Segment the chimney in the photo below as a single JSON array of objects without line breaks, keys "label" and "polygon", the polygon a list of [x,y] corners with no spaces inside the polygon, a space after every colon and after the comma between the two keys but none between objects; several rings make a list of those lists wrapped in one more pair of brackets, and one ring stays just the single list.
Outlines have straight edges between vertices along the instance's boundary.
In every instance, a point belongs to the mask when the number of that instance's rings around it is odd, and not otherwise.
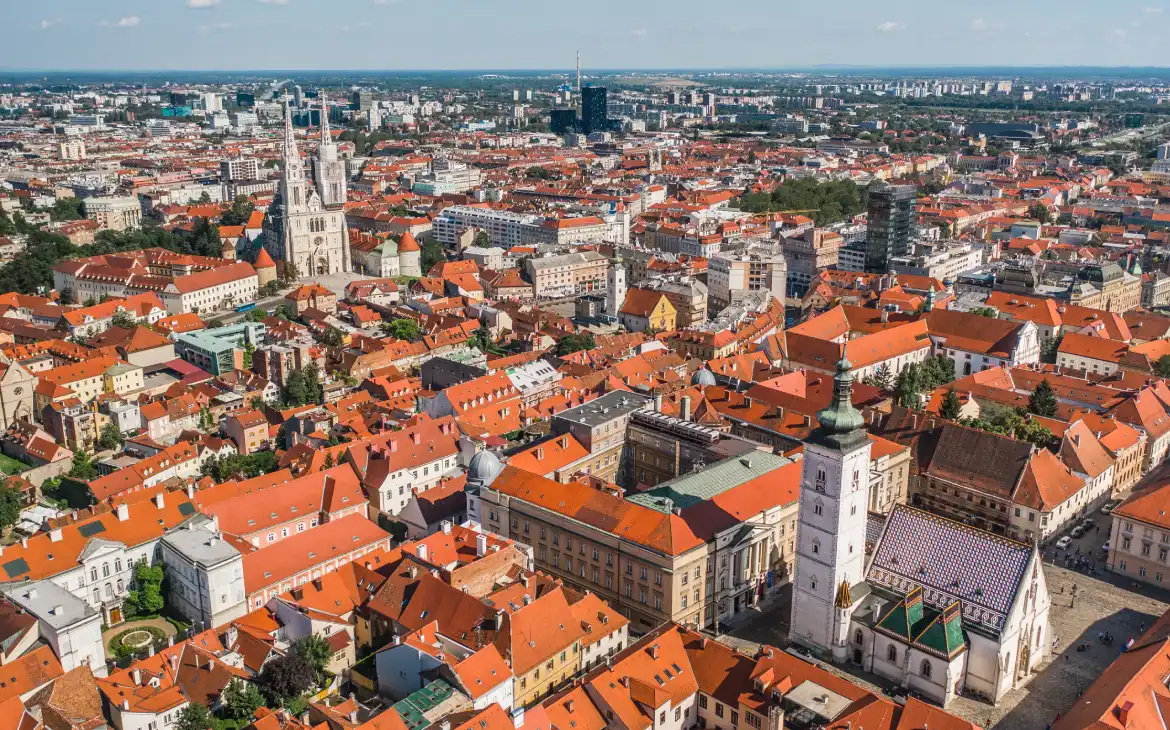
[{"label": "chimney", "polygon": [[238,629],[232,624],[225,633],[225,643],[229,649],[234,646],[238,637]]},{"label": "chimney", "polygon": [[564,707],[567,712],[572,713],[574,704],[573,700],[569,699],[564,702]]},{"label": "chimney", "polygon": [[656,643],[649,647],[648,651],[652,659],[659,659],[660,650],[659,645]]},{"label": "chimney", "polygon": [[883,309],[880,314],[880,321],[883,323],[887,323],[889,314],[888,310]]},{"label": "chimney", "polygon": [[681,397],[680,412],[680,416],[685,421],[691,421],[691,398],[688,394]]},{"label": "chimney", "polygon": [[417,546],[417,554],[420,560],[426,561],[428,554],[427,547],[424,543]]},{"label": "chimney", "polygon": [[413,431],[410,435],[410,439],[413,443],[417,445],[421,443],[421,439],[420,435],[417,431]]},{"label": "chimney", "polygon": [[538,446],[535,451],[535,457],[537,461],[543,460],[544,456],[544,452],[543,447]]},{"label": "chimney", "polygon": [[154,497],[154,501],[156,508],[160,509],[164,509],[165,503],[164,492],[160,490]]},{"label": "chimney", "polygon": [[478,534],[476,538],[476,551],[477,557],[483,557],[486,553],[488,540],[486,535],[482,534]]},{"label": "chimney", "polygon": [[310,726],[310,716],[307,710],[303,712],[300,718],[300,721],[303,726],[308,727]]},{"label": "chimney", "polygon": [[415,579],[418,574],[418,569],[416,565],[411,565],[407,571],[408,577],[411,579]]},{"label": "chimney", "polygon": [[663,397],[661,393],[655,393],[653,400],[653,410],[656,412],[662,412]]},{"label": "chimney", "polygon": [[1129,727],[1130,714],[1133,710],[1134,704],[1131,700],[1127,700],[1122,704],[1117,706],[1116,711],[1118,722],[1123,727]]},{"label": "chimney", "polygon": [[59,528],[50,531],[49,535],[51,542],[58,542],[63,538],[62,530]]},{"label": "chimney", "polygon": [[1074,445],[1074,446],[1079,447],[1080,443],[1080,435],[1075,433],[1072,437],[1072,438]]},{"label": "chimney", "polygon": [[397,452],[398,446],[397,440],[393,440],[388,441],[388,446],[391,453]]},{"label": "chimney", "polygon": [[358,716],[358,712],[356,709],[349,712],[349,722],[352,724],[357,724]]},{"label": "chimney", "polygon": [[559,447],[563,449],[567,449],[569,445],[569,436],[566,434],[561,436],[558,440]]},{"label": "chimney", "polygon": [[129,711],[130,708],[128,699],[123,699],[121,703],[121,710],[124,711]]},{"label": "chimney", "polygon": [[441,522],[441,529],[444,534],[450,534],[452,529],[452,524],[449,520],[445,520]]},{"label": "chimney", "polygon": [[523,603],[523,605],[527,606],[531,603],[532,599],[530,595],[526,593],[527,594],[524,594],[522,599]]},{"label": "chimney", "polygon": [[118,521],[125,521],[129,520],[129,514],[128,505],[124,502],[117,506],[116,514]]},{"label": "chimney", "polygon": [[135,686],[141,686],[141,673],[140,669],[136,668],[132,670],[132,681]]},{"label": "chimney", "polygon": [[186,488],[186,492],[189,499],[193,499],[195,492],[194,485],[193,481],[187,484]]}]

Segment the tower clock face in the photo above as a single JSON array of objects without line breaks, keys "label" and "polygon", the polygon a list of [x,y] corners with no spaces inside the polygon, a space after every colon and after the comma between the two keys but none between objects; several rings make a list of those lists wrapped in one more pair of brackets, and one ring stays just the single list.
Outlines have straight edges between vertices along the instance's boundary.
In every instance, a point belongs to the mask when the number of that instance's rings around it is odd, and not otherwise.
[{"label": "tower clock face", "polygon": [[323,245],[324,241],[323,237],[319,236],[317,238],[316,236],[314,243],[318,246]]}]

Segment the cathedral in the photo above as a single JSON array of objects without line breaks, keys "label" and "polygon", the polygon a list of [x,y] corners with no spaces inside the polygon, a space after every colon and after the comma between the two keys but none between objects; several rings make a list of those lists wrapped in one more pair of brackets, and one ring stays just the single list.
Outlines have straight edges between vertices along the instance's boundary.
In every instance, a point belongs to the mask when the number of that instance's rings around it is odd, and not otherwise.
[{"label": "cathedral", "polygon": [[264,248],[288,277],[307,278],[351,270],[348,234],[343,207],[347,194],[344,161],[340,160],[329,131],[328,113],[322,93],[321,126],[321,140],[315,165],[316,185],[309,182],[304,163],[298,151],[292,125],[291,109],[286,101],[282,158],[282,175],[276,196],[265,219]]},{"label": "cathedral", "polygon": [[851,405],[852,366],[845,357],[838,363],[832,404],[818,414],[819,424],[804,446],[789,640],[836,664],[854,664],[944,705],[962,691],[994,702],[1031,679],[1051,649],[1048,594],[1038,548],[901,504],[887,515],[867,514],[871,444],[862,415]]}]

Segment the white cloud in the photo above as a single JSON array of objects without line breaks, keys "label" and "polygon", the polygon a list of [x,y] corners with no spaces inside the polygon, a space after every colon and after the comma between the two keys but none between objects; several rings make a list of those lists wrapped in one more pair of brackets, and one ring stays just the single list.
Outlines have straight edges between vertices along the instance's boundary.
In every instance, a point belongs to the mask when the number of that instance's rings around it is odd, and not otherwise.
[{"label": "white cloud", "polygon": [[1113,29],[1108,34],[1111,39],[1118,40],[1124,40],[1127,36],[1127,32],[1122,29]]},{"label": "white cloud", "polygon": [[39,22],[38,27],[42,30],[48,29],[61,23],[61,21],[58,17],[57,19],[44,19]]},{"label": "white cloud", "polygon": [[221,0],[187,0],[187,6],[193,8],[202,8],[211,7],[219,4]]},{"label": "white cloud", "polygon": [[639,28],[630,30],[630,34],[634,36],[643,37],[647,35],[648,33],[647,29],[643,28]]},{"label": "white cloud", "polygon": [[111,22],[106,20],[102,20],[97,23],[100,26],[111,27],[109,26],[126,28],[139,26],[141,21],[139,17],[135,16],[128,16],[122,18],[115,22]]},{"label": "white cloud", "polygon": [[901,23],[891,21],[887,21],[880,24],[876,27],[877,30],[883,32],[890,32],[902,30],[905,26]]},{"label": "white cloud", "polygon": [[1147,6],[1142,9],[1142,13],[1149,14],[1154,14],[1161,13],[1163,9],[1160,7],[1151,6]]},{"label": "white cloud", "polygon": [[971,29],[977,31],[982,31],[987,29],[987,24],[983,18],[977,18],[972,21],[971,25]]},{"label": "white cloud", "polygon": [[396,4],[401,0],[373,0],[374,5],[387,5]]}]

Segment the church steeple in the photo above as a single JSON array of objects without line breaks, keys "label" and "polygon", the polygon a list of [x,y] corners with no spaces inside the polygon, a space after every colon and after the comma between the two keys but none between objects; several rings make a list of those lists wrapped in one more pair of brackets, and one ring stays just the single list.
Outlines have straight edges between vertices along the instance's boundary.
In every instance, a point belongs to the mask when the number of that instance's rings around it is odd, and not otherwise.
[{"label": "church steeple", "polygon": [[320,130],[321,136],[315,165],[317,186],[322,202],[327,206],[343,205],[347,199],[347,184],[344,160],[340,159],[337,147],[332,140],[328,116],[328,105],[325,91],[321,90]]},{"label": "church steeple", "polygon": [[847,342],[842,348],[842,358],[837,364],[837,371],[834,377],[834,396],[829,406],[816,414],[820,425],[810,436],[809,440],[824,446],[841,451],[849,451],[867,443],[868,439],[865,430],[864,416],[852,406],[852,365],[847,357]]},{"label": "church steeple", "polygon": [[285,112],[282,156],[283,168],[282,173],[285,183],[304,180],[304,166],[298,150],[292,123],[291,106],[286,99],[285,106]]},{"label": "church steeple", "polygon": [[332,145],[332,141],[328,116],[328,106],[325,91],[322,89],[320,93],[321,101],[320,119],[321,139],[321,145],[327,144]]}]

